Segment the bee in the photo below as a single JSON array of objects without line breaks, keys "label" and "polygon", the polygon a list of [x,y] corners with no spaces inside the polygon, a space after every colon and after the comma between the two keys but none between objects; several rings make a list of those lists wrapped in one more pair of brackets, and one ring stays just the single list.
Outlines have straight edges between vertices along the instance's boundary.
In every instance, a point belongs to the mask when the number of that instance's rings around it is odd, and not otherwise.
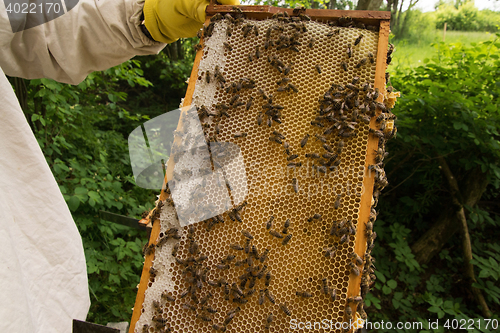
[{"label": "bee", "polygon": [[179,243],[176,243],[172,248],[172,255],[174,258],[177,254],[178,249],[179,251]]},{"label": "bee", "polygon": [[333,148],[329,145],[325,143],[323,144],[323,148],[327,151],[331,153],[333,153]]},{"label": "bee", "polygon": [[347,234],[344,234],[341,238],[339,242],[339,244],[344,244],[348,239]]},{"label": "bee", "polygon": [[145,333],[149,333],[149,330],[150,326],[148,324],[144,324],[143,327],[142,332]]},{"label": "bee", "polygon": [[254,26],[253,29],[254,27],[254,35],[256,36],[260,35],[259,34],[258,26]]},{"label": "bee", "polygon": [[361,59],[358,63],[359,64],[356,64],[355,68],[360,68],[367,63],[367,58],[365,58]]},{"label": "bee", "polygon": [[251,107],[253,103],[253,97],[251,96],[246,104],[246,110],[248,111]]},{"label": "bee", "polygon": [[274,297],[267,287],[264,291],[264,292],[266,296],[269,300],[271,303],[275,304],[276,302]]},{"label": "bee", "polygon": [[228,25],[226,31],[226,36],[229,37],[232,35],[233,31],[233,30],[232,26]]},{"label": "bee", "polygon": [[292,181],[292,186],[296,194],[297,193],[299,192],[299,188],[297,179],[295,178],[293,178]]},{"label": "bee", "polygon": [[330,291],[328,280],[327,278],[323,278],[322,281],[322,290],[324,294],[328,295]]},{"label": "bee", "polygon": [[289,83],[287,87],[288,91],[290,88],[293,92],[298,93],[298,89],[294,84],[290,83]]},{"label": "bee", "polygon": [[183,306],[182,307],[189,310],[196,311],[196,307],[190,304],[186,303],[185,303],[181,305]]},{"label": "bee", "polygon": [[376,130],[371,128],[370,127],[369,132],[376,137],[381,138],[385,137],[384,136],[384,133],[382,131],[378,130]]},{"label": "bee", "polygon": [[244,249],[245,253],[247,253],[247,255],[250,251],[250,245],[251,239],[248,239],[247,237]]},{"label": "bee", "polygon": [[287,316],[291,316],[291,313],[286,304],[287,303],[282,303],[281,305],[280,303],[280,308]]},{"label": "bee", "polygon": [[239,308],[239,307],[234,310],[230,311],[227,315],[224,321],[224,326],[226,326],[231,322],[235,315],[236,315],[237,311],[234,311]]},{"label": "bee", "polygon": [[306,153],[305,156],[307,158],[318,158],[320,157],[319,154],[315,153]]},{"label": "bee", "polygon": [[230,265],[228,264],[217,264],[216,267],[221,270],[225,270],[230,268]]},{"label": "bee", "polygon": [[161,310],[161,306],[159,302],[155,300],[152,303],[153,307],[156,311],[160,311]]},{"label": "bee", "polygon": [[337,196],[336,200],[334,204],[334,208],[337,209],[340,207],[341,203],[341,199],[342,195],[341,194],[337,195]]},{"label": "bee", "polygon": [[259,294],[258,303],[260,305],[262,305],[265,301],[264,290],[260,290]]},{"label": "bee", "polygon": [[290,161],[296,159],[298,156],[298,154],[291,154],[293,155],[289,155],[287,158],[287,161]]},{"label": "bee", "polygon": [[360,34],[356,39],[354,43],[354,46],[358,45],[361,41],[364,36],[363,34]]},{"label": "bee", "polygon": [[285,149],[285,153],[288,155],[292,154],[291,153],[289,147],[289,143],[285,141],[283,144]]},{"label": "bee", "polygon": [[260,126],[262,124],[263,120],[262,116],[262,112],[259,112],[258,116],[257,114],[257,124]]},{"label": "bee", "polygon": [[301,291],[296,291],[296,295],[300,297],[306,298],[310,298],[314,296],[309,292]]},{"label": "bee", "polygon": [[347,316],[348,320],[352,317],[352,310],[350,306],[347,306],[345,310],[345,312]]},{"label": "bee", "polygon": [[199,247],[198,243],[194,241],[194,242],[191,243],[189,249],[190,254],[194,254],[193,255],[197,253],[199,249]]},{"label": "bee", "polygon": [[316,66],[315,64],[316,71],[317,69],[318,74],[321,74],[322,72],[321,68],[319,64],[317,64]]},{"label": "bee", "polygon": [[269,330],[270,328],[271,323],[274,321],[274,317],[272,313],[270,313],[266,320],[266,322],[265,329]]},{"label": "bee", "polygon": [[311,38],[308,45],[310,47],[308,48],[313,48],[313,47],[315,43],[315,39],[313,38]]},{"label": "bee", "polygon": [[283,239],[282,244],[284,246],[291,240],[292,236],[292,234],[289,234]]},{"label": "bee", "polygon": [[284,227],[282,232],[283,234],[287,234],[288,230],[289,227],[291,222],[289,221],[291,220],[287,219],[284,224]]},{"label": "bee", "polygon": [[280,239],[283,238],[283,235],[282,235],[278,232],[274,230],[270,230],[269,233],[273,236]]},{"label": "bee", "polygon": [[272,214],[269,220],[266,224],[266,229],[269,230],[271,229],[273,220],[274,220],[274,216]]},{"label": "bee", "polygon": [[213,324],[212,327],[214,330],[219,331],[225,332],[226,331],[226,327],[218,324]]},{"label": "bee", "polygon": [[203,305],[212,297],[213,297],[213,293],[212,295],[209,291],[208,294],[205,296],[200,300],[200,304]]},{"label": "bee", "polygon": [[300,144],[302,148],[305,146],[310,136],[309,134],[306,134],[302,140],[301,140]]},{"label": "bee", "polygon": [[265,280],[265,285],[268,286],[269,286],[272,276],[270,272],[269,271],[266,273]]},{"label": "bee", "polygon": [[187,296],[189,292],[189,290],[187,290],[183,291],[180,295],[179,294],[180,298],[183,298]]},{"label": "bee", "polygon": [[347,53],[347,57],[350,59],[352,56],[352,49],[351,44],[348,44],[346,52]]},{"label": "bee", "polygon": [[341,139],[338,143],[337,153],[340,155],[345,145],[345,142]]},{"label": "bee", "polygon": [[237,132],[233,135],[235,139],[236,138],[242,138],[247,137],[248,134],[245,132]]},{"label": "bee", "polygon": [[174,302],[175,300],[175,298],[169,293],[165,291],[165,292],[162,293],[161,298],[165,299],[170,302]]},{"label": "bee", "polygon": [[368,54],[368,58],[371,64],[374,64],[375,62],[374,56],[373,53],[369,52]]},{"label": "bee", "polygon": [[206,83],[209,84],[211,80],[210,73],[209,71],[206,71],[205,76]]},{"label": "bee", "polygon": [[331,297],[333,301],[336,301],[337,297],[337,291],[334,287],[334,289],[331,289],[330,293],[330,297]]},{"label": "bee", "polygon": [[256,49],[255,56],[258,60],[260,58],[261,54],[260,49],[259,51],[259,47],[257,44]]},{"label": "bee", "polygon": [[343,60],[340,64],[342,69],[345,71],[349,70],[347,68],[347,63],[344,61]]},{"label": "bee", "polygon": [[145,257],[146,256],[152,253],[154,248],[157,247],[153,244],[147,245],[146,243],[146,245],[143,252],[144,252]]},{"label": "bee", "polygon": [[242,230],[242,233],[247,239],[252,240],[254,238],[252,234],[246,230]]},{"label": "bee", "polygon": [[325,252],[325,257],[329,258],[333,258],[334,255],[336,250],[336,247],[326,247],[328,248],[324,248]]},{"label": "bee", "polygon": [[290,162],[286,165],[291,168],[300,167],[302,166],[302,162]]},{"label": "bee", "polygon": [[290,73],[292,64],[288,65],[290,66],[285,66],[283,70],[284,75],[288,75]]},{"label": "bee", "polygon": [[226,263],[230,263],[230,262],[235,259],[235,255],[229,254],[220,262]]},{"label": "bee", "polygon": [[282,144],[282,140],[277,137],[273,136],[271,136],[269,137],[270,141],[273,141],[279,144]]},{"label": "bee", "polygon": [[212,321],[212,319],[203,315],[197,315],[196,317],[206,322],[208,322]]},{"label": "bee", "polygon": [[194,51],[197,52],[203,48],[203,45],[200,43],[196,44],[194,47]]},{"label": "bee", "polygon": [[229,51],[232,51],[233,49],[233,48],[229,43],[225,42],[223,44],[225,48]]}]

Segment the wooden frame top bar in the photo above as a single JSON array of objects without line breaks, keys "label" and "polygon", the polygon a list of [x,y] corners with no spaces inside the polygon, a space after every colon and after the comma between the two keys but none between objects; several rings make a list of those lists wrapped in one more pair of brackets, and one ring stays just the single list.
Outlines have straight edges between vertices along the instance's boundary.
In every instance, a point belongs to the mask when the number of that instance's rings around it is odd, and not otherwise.
[{"label": "wooden frame top bar", "polygon": [[[390,20],[391,15],[390,11],[344,10],[309,9],[307,9],[300,12],[308,16],[313,20],[323,21],[343,17],[350,17],[366,24],[378,25],[381,20]],[[269,6],[239,6],[217,5],[210,4],[206,9],[207,16],[212,16],[218,13],[236,13],[235,7],[239,8],[248,18],[265,19],[279,12],[286,12],[290,15],[293,15],[294,9],[284,8]]]}]

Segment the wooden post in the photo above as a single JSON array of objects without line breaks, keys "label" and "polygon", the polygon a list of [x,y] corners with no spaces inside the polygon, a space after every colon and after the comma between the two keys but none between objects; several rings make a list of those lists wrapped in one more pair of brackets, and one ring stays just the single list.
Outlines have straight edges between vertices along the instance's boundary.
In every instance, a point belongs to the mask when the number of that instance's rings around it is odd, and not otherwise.
[{"label": "wooden post", "polygon": [[444,25],[443,34],[443,42],[445,42],[445,39],[447,27],[447,23],[445,21]]}]

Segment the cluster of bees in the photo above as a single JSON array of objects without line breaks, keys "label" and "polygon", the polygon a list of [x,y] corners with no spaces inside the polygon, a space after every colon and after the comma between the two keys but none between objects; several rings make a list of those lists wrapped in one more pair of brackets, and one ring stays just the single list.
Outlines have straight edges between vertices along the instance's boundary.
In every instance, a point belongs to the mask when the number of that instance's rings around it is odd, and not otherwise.
[{"label": "cluster of bees", "polygon": [[[355,76],[348,84],[332,84],[319,100],[318,114],[310,123],[317,133],[307,133],[299,143],[303,150],[312,139],[321,142],[322,151],[304,153],[305,158],[313,160],[312,167],[318,174],[334,170],[340,165],[343,151],[349,140],[356,137],[360,122],[368,125],[375,116],[378,129],[369,129],[370,134],[379,139],[374,165],[369,165],[369,171],[375,172],[375,186],[370,217],[366,225],[367,250],[363,257],[352,251],[348,256],[350,261],[347,266],[350,274],[361,277],[360,295],[347,298],[344,314],[347,321],[353,318],[351,303],[357,305],[357,312],[366,320],[366,315],[362,302],[375,278],[375,259],[370,255],[376,235],[372,228],[377,215],[375,210],[380,192],[388,184],[383,167],[383,161],[386,156],[385,142],[396,135],[395,117],[384,103],[379,102],[380,91],[368,83]],[[225,271],[235,267],[246,267],[235,283],[222,278],[210,280],[206,277],[210,269],[202,264],[208,257],[200,253],[200,248],[194,237],[194,227],[189,225],[187,237],[188,258],[179,258],[178,253],[180,237],[176,228],[168,229],[159,239],[156,245],[148,245],[145,249],[146,255],[172,238],[176,242],[171,253],[179,267],[187,287],[178,297],[183,300],[182,307],[187,311],[192,311],[196,318],[211,325],[214,331],[225,331],[242,307],[255,295],[258,304],[262,305],[267,301],[276,304],[276,299],[270,289],[273,276],[267,264],[269,249],[260,250],[252,242],[254,238],[250,232],[243,230],[244,244],[230,244],[230,252],[215,265],[217,270]],[[207,84],[215,82],[219,88],[232,95],[228,102],[209,107],[203,105],[197,108],[197,114],[205,131],[205,140],[209,143],[217,143],[217,136],[220,132],[220,120],[224,117],[229,117],[231,111],[243,106],[248,112],[257,100],[251,96],[246,102],[240,99],[241,91],[257,89],[263,102],[256,118],[257,125],[277,126],[282,123],[283,106],[275,103],[272,95],[259,88],[253,79],[242,78],[235,82],[227,82],[218,65],[213,73],[206,71],[203,76]],[[301,38],[307,30],[306,22],[311,19],[299,9],[292,15],[277,13],[272,17],[276,22],[265,33],[264,46],[258,46],[247,56],[249,63],[262,57],[262,53],[271,49],[300,52]],[[234,12],[226,15],[218,14],[212,17],[210,24],[204,27],[203,34],[205,40],[212,35],[217,21],[228,20],[226,35],[230,36],[240,27],[244,38],[261,34],[256,24],[245,23],[244,14],[235,6]],[[356,222],[345,218],[333,222],[328,233],[332,243],[323,250],[326,258],[334,258],[337,249],[356,235]],[[289,79],[294,63],[285,63],[276,56],[267,56],[268,64],[282,76],[276,83],[276,93],[297,93],[298,89]],[[348,45],[339,70],[348,71],[350,66],[357,68],[376,62],[373,54],[369,52],[359,61],[351,65],[349,61],[365,36],[361,33]],[[222,322],[214,323],[213,315],[218,311],[209,304],[214,295],[205,289],[206,285],[221,289],[225,300],[235,305],[226,313]],[[294,153],[284,134],[274,129],[268,140],[283,146],[289,168],[299,168],[303,163],[295,161],[301,154]],[[286,246],[293,236],[289,231],[291,222],[288,218],[280,229],[273,228],[274,216],[270,216],[265,226],[269,234]],[[378,27],[365,25],[348,17],[342,17],[327,24],[334,29],[328,33],[327,37],[338,35],[341,30],[335,27],[353,27],[376,31]],[[171,332],[171,328],[161,315],[163,307],[159,301],[153,301],[153,323],[159,332]],[[324,278],[319,282],[321,291],[333,302],[338,298],[337,289],[331,287],[328,278]],[[246,202],[227,211],[227,215],[233,221],[242,222],[241,213],[245,206]],[[218,223],[224,223],[223,215],[218,215],[203,221],[208,232]],[[264,328],[269,331],[275,321],[275,314],[269,313],[265,319]],[[294,294],[300,298],[312,298],[314,293],[298,289]],[[285,302],[278,303],[280,311],[287,316],[293,315]],[[167,303],[177,301],[171,294],[165,291],[160,298]],[[172,150],[174,162],[178,162],[184,152]],[[292,188],[297,194],[300,190],[297,178],[292,178]],[[342,195],[338,194],[333,207],[338,210],[342,203]],[[306,220],[311,223],[322,219],[321,214],[315,214]],[[235,139],[248,137],[246,132],[233,133]],[[210,153],[214,156],[225,154],[223,150],[213,149]],[[312,49],[316,42],[313,37],[307,41],[307,47]],[[161,201],[153,213],[156,219],[162,207]],[[322,73],[322,67],[316,63],[315,68],[318,74]],[[225,41],[224,46],[229,52],[234,48]],[[391,61],[392,45],[387,56],[387,64]],[[149,332],[150,325],[145,324],[142,332]],[[157,272],[153,267],[150,272],[153,278]],[[166,204],[173,205],[172,199],[167,199]],[[175,182],[170,181],[170,187],[175,186]],[[168,184],[165,190],[170,195]],[[214,158],[212,164],[220,159]]]}]

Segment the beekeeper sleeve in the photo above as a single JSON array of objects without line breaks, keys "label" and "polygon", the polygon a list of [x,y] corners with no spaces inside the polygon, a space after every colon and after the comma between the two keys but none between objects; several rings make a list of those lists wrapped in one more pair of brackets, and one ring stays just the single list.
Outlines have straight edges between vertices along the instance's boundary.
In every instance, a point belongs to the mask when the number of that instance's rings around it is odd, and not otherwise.
[{"label": "beekeeper sleeve", "polygon": [[140,27],[144,1],[130,0],[80,0],[76,6],[65,14],[49,22],[14,34],[9,23],[3,0],[1,5],[0,46],[0,66],[7,75],[28,78],[51,78],[61,82],[76,84],[80,82],[92,71],[104,70],[121,63],[137,55],[145,55],[159,52],[165,45],[151,40],[141,31]]},{"label": "beekeeper sleeve", "polygon": [[84,253],[81,238],[66,204],[41,150],[28,124],[11,87],[3,72],[9,75],[32,79],[44,77],[72,84],[80,83],[91,71],[103,70],[118,64],[136,55],[156,53],[165,45],[148,39],[139,27],[144,2],[135,0],[80,0],[78,4],[64,15],[49,22],[24,31],[13,33],[8,19],[4,1],[0,1],[0,257],[0,332],[58,332],[63,333],[72,332],[72,319],[85,320],[90,305]]}]

